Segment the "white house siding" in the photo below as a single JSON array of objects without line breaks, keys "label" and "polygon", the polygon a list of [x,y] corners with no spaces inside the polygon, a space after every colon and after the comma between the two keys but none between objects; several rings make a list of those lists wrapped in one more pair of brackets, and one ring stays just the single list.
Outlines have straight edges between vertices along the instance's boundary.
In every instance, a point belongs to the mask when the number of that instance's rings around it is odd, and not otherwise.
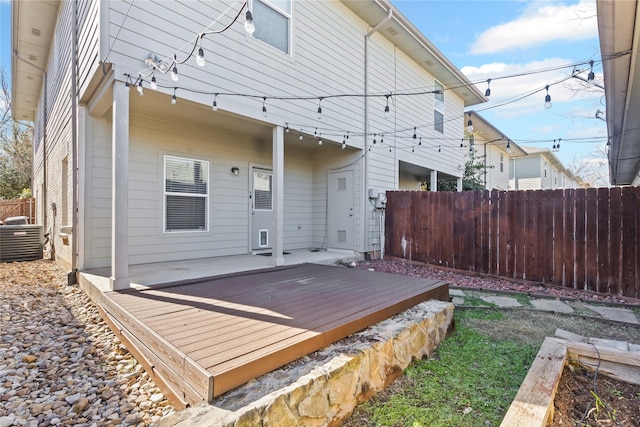
[{"label": "white house siding", "polygon": [[[505,190],[509,189],[509,157],[507,153],[496,147],[489,144],[486,148],[487,149],[486,166],[486,189],[491,190],[495,189],[498,190]],[[503,154],[503,171],[500,171],[500,155]]]},{"label": "white house siding", "polygon": [[[434,108],[434,95],[431,93],[419,96],[390,97],[390,118],[384,118],[385,98],[372,98],[369,103],[370,109],[370,134],[376,134],[376,144],[372,145],[373,135],[368,140],[372,150],[366,153],[368,157],[368,188],[375,188],[382,191],[397,189],[405,186],[418,187],[414,182],[409,184],[406,177],[400,177],[398,166],[401,161],[424,167],[426,172],[433,170],[453,176],[462,176],[458,166],[464,163],[465,150],[459,147],[463,134],[461,123],[463,114],[464,103],[460,98],[447,88],[447,82],[441,81],[445,88],[445,104],[444,133],[434,130],[433,112]],[[369,49],[369,94],[382,94],[394,92],[434,91],[435,78],[380,34],[376,33],[370,38]],[[368,239],[370,243],[366,251],[379,250],[379,213],[367,202],[368,228]],[[418,139],[412,139],[415,126]],[[384,135],[384,144],[381,144],[381,135]],[[422,144],[418,146],[421,136]]]},{"label": "white house siding", "polygon": [[[271,163],[271,142],[255,140],[235,132],[223,131],[199,122],[177,123],[165,117],[151,117],[133,114],[130,121],[129,183],[129,262],[133,264],[249,253],[249,181],[250,165],[270,167]],[[326,176],[329,171],[353,163],[357,165],[360,156],[341,150],[338,145],[308,146],[312,141],[300,142],[295,138],[285,143],[284,220],[284,250],[326,247],[324,236],[326,227]],[[163,156],[166,154],[210,161],[209,231],[205,232],[163,233]],[[111,229],[111,120],[105,118],[91,120],[93,145],[87,155],[87,181],[90,186],[86,200],[86,208],[89,219],[86,245],[88,249],[84,269],[110,266]],[[240,176],[233,176],[230,172],[231,166],[239,166]],[[360,174],[356,172],[354,176],[357,191]]]},{"label": "white house siding", "polygon": [[[363,89],[363,73],[354,71],[363,69],[363,27],[356,29],[352,13],[338,2],[314,2],[294,1],[291,55],[287,55],[265,43],[247,36],[242,26],[243,18],[223,33],[208,35],[202,41],[207,66],[201,68],[195,65],[195,57],[178,67],[180,78],[177,86],[207,91],[279,96],[319,96],[332,94],[361,93]],[[124,72],[136,75],[145,68],[143,60],[151,51],[163,58],[172,56],[177,49],[185,45],[224,11],[228,5],[221,2],[149,2],[134,2],[109,58],[117,65],[116,78],[123,79]],[[267,100],[268,118],[262,117],[262,100],[236,97],[217,97],[220,109],[283,126],[286,121],[311,133],[316,126],[334,129],[363,129],[360,98],[327,99],[323,103],[323,119],[319,122],[316,117],[317,100]],[[110,34],[112,42],[129,7],[129,2],[113,1],[110,5]],[[178,96],[208,105],[212,102],[214,96],[178,91]],[[175,86],[168,76],[156,73],[159,85]],[[233,15],[233,11],[210,29],[216,30],[229,23]],[[362,144],[357,138],[350,138],[350,144]],[[171,94],[173,89],[164,89],[164,93]],[[178,59],[184,59],[185,54],[178,54]],[[333,25],[317,25],[321,22]]]},{"label": "white house siding", "polygon": [[80,98],[85,92],[89,84],[91,78],[100,66],[99,37],[99,14],[102,2],[89,0],[82,0],[77,2],[78,42],[78,69],[77,73],[78,91]]},{"label": "white house siding", "polygon": [[[70,246],[64,245],[59,235],[61,225],[70,225],[72,209],[71,112],[71,28],[72,2],[61,2],[58,19],[51,45],[50,54],[48,60],[46,81],[47,91],[46,98],[44,94],[44,83],[41,90],[36,111],[34,134],[33,177],[32,187],[37,197],[37,203],[40,207],[37,211],[37,222],[41,224],[47,223],[47,231],[51,231],[51,236],[54,240],[57,261],[65,267],[71,266]],[[68,178],[65,192],[62,187],[62,178],[64,174]],[[44,183],[47,179],[47,203],[44,202]],[[54,218],[51,203],[56,203],[57,214]],[[44,162],[45,146],[47,158],[46,175]],[[66,165],[67,169],[63,174],[62,165]],[[67,194],[65,199],[63,204],[63,194]],[[46,108],[46,124],[44,113]],[[69,160],[63,163],[65,157]]]}]

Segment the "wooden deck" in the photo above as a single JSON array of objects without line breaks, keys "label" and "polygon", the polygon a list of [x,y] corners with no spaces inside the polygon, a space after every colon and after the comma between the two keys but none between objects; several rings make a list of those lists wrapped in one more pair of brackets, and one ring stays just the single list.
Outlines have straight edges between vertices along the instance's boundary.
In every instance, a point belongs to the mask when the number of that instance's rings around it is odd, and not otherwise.
[{"label": "wooden deck", "polygon": [[207,401],[250,380],[286,364],[428,299],[448,300],[448,284],[441,282],[376,272],[313,264],[304,264],[299,266],[271,269],[211,278],[192,283],[177,283],[140,290],[112,291],[103,293],[100,303],[103,314],[117,334],[164,388],[178,406]]}]

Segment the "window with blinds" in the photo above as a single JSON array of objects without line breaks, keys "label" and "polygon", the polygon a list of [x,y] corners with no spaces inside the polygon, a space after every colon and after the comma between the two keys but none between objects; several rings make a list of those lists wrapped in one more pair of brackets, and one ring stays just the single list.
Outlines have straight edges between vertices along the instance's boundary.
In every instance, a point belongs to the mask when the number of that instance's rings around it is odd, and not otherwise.
[{"label": "window with blinds", "polygon": [[254,210],[259,210],[272,211],[272,174],[264,172],[256,172],[254,174],[253,184],[254,190],[253,192]]},{"label": "window with blinds", "polygon": [[209,178],[209,162],[200,160],[170,156],[164,156],[164,188],[165,210],[165,232],[192,231],[207,231],[208,206],[209,190],[208,182]]}]

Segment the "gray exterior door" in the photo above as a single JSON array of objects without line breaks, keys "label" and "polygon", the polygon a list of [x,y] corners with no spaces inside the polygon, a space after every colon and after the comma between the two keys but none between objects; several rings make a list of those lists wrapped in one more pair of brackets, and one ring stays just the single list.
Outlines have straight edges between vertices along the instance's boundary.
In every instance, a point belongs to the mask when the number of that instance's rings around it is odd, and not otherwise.
[{"label": "gray exterior door", "polygon": [[273,218],[273,188],[272,184],[273,176],[272,170],[254,167],[252,170],[251,195],[251,234],[250,241],[252,250],[260,250],[271,249],[271,237]]},{"label": "gray exterior door", "polygon": [[354,194],[353,171],[332,172],[329,173],[328,210],[328,242],[330,248],[354,250]]}]

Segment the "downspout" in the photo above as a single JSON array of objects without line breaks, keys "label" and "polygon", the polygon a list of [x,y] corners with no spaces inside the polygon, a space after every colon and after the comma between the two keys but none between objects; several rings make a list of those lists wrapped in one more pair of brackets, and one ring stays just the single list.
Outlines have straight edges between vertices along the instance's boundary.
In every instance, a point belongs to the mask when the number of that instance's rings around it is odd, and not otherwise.
[{"label": "downspout", "polygon": [[[19,60],[34,67],[43,73],[43,137],[43,195],[43,229],[46,234],[47,231],[47,180],[47,105],[47,98],[48,76],[46,70],[20,57],[16,50],[12,54]],[[50,240],[52,247],[54,244],[53,236],[50,236]],[[32,186],[35,181],[33,178],[33,166],[32,169]],[[56,254],[53,250],[52,254]]]},{"label": "downspout", "polygon": [[71,258],[71,270],[67,276],[69,286],[78,283],[77,270],[78,248],[78,244],[77,240],[78,236],[78,192],[77,188],[78,176],[78,170],[77,147],[78,142],[77,119],[77,96],[78,92],[77,81],[77,68],[78,64],[77,51],[77,33],[78,29],[77,22],[77,0],[73,0],[72,7],[72,54],[71,86],[72,120],[72,196],[73,200],[72,205],[72,235]]},{"label": "downspout", "polygon": [[369,229],[368,204],[369,201],[367,188],[368,173],[368,139],[369,133],[368,96],[368,42],[369,38],[391,19],[393,15],[393,9],[390,8],[387,12],[387,15],[375,26],[368,31],[364,38],[364,124],[364,167],[362,191],[363,195],[364,221],[364,252],[368,255]]}]

